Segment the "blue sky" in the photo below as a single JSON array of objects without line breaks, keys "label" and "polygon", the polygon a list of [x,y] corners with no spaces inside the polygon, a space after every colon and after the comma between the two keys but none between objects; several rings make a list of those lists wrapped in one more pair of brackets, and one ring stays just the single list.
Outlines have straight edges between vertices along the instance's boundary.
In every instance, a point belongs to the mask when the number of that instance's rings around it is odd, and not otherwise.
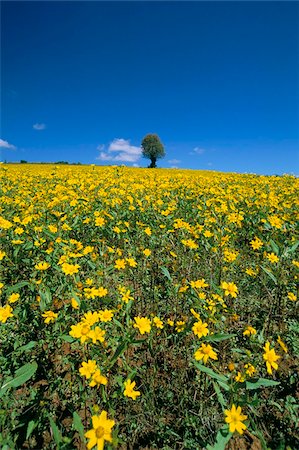
[{"label": "blue sky", "polygon": [[1,84],[2,90],[0,147],[2,160],[55,161],[64,160],[89,164],[121,164],[145,166],[149,163],[139,155],[141,140],[148,133],[158,133],[165,147],[166,157],[158,162],[158,166],[272,174],[299,173],[299,6],[298,2],[102,2],[1,2]]}]

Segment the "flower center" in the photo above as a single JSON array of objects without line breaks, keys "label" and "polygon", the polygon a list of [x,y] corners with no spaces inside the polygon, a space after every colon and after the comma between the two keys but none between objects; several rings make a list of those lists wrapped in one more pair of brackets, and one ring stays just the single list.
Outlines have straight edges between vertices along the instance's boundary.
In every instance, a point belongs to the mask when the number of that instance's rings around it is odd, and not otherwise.
[{"label": "flower center", "polygon": [[96,430],[96,437],[99,439],[103,437],[105,433],[105,429],[101,426],[99,426]]},{"label": "flower center", "polygon": [[81,330],[81,334],[84,335],[88,334],[89,330],[90,332],[90,327],[88,325],[84,325]]}]

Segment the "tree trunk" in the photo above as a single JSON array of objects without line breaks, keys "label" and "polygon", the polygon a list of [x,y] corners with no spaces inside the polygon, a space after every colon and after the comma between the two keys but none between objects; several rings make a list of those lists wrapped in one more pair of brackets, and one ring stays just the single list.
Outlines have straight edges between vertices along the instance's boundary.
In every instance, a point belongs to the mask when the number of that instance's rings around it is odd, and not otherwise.
[{"label": "tree trunk", "polygon": [[151,165],[150,163],[149,168],[154,168],[158,167],[156,165],[157,158],[153,156],[150,157],[151,161]]}]

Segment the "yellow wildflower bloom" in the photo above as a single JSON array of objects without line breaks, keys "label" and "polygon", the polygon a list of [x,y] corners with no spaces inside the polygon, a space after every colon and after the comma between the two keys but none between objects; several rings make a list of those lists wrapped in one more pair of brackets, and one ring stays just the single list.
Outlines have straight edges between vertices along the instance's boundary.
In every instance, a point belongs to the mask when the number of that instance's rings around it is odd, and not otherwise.
[{"label": "yellow wildflower bloom", "polygon": [[226,416],[225,421],[225,422],[229,424],[229,429],[230,433],[234,433],[236,431],[241,434],[243,434],[247,427],[246,426],[243,422],[247,419],[246,415],[241,414],[241,410],[242,411],[240,406],[237,407],[233,404],[230,410],[225,410],[224,412]]},{"label": "yellow wildflower bloom", "polygon": [[269,341],[267,341],[264,347],[265,352],[263,355],[263,357],[266,363],[267,371],[270,374],[272,374],[272,368],[276,370],[278,369],[278,365],[276,362],[280,357],[278,354],[277,356],[274,349],[270,349],[270,345]]},{"label": "yellow wildflower bloom", "polygon": [[85,437],[90,440],[87,445],[87,449],[89,450],[96,446],[98,450],[104,450],[105,441],[112,442],[112,438],[111,431],[115,424],[114,420],[107,419],[107,412],[103,410],[99,416],[92,416],[92,424],[93,428],[85,433]]},{"label": "yellow wildflower bloom", "polygon": [[125,391],[124,389],[124,396],[126,396],[131,398],[136,401],[136,397],[140,396],[140,391],[134,391],[134,386],[135,388],[136,384],[134,381],[132,383],[130,379],[129,379],[124,382]]},{"label": "yellow wildflower bloom", "polygon": [[197,361],[203,360],[204,364],[206,364],[209,358],[216,360],[218,359],[216,353],[213,349],[209,344],[207,345],[203,343],[199,349],[195,352],[194,356]]}]

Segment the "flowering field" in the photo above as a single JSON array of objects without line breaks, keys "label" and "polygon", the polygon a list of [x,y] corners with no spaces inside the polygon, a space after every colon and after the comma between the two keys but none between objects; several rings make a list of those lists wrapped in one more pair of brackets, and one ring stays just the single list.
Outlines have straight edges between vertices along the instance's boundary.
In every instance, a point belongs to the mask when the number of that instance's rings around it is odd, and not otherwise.
[{"label": "flowering field", "polygon": [[0,165],[0,368],[0,443],[2,449],[168,449],[224,449],[299,448],[296,358],[299,351],[298,297],[299,253],[299,180],[292,176],[272,177],[195,171],[134,169],[122,167],[28,165]]}]

